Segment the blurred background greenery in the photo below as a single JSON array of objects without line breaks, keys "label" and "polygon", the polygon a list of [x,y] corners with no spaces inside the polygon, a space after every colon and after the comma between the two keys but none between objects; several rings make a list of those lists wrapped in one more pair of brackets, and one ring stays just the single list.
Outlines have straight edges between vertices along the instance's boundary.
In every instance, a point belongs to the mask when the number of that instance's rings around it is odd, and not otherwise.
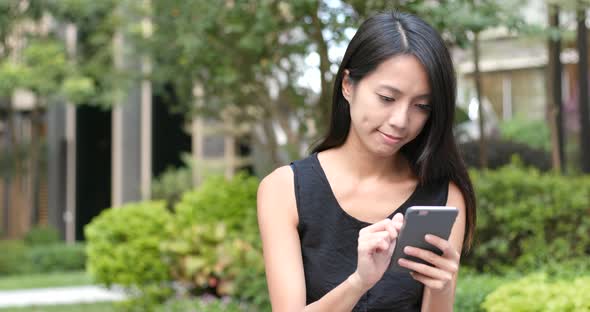
[{"label": "blurred background greenery", "polygon": [[10,309],[16,311],[270,311],[256,219],[256,190],[260,178],[276,167],[304,156],[328,123],[332,82],[347,43],[362,20],[378,11],[395,9],[418,14],[438,29],[448,45],[456,65],[459,92],[454,130],[477,193],[478,213],[475,246],[463,256],[455,307],[457,311],[590,311],[590,263],[590,130],[587,67],[586,1],[486,1],[452,0],[443,1],[269,0],[232,1],[88,0],[0,0],[0,221],[0,290],[93,284],[121,287],[128,293],[128,302]]}]

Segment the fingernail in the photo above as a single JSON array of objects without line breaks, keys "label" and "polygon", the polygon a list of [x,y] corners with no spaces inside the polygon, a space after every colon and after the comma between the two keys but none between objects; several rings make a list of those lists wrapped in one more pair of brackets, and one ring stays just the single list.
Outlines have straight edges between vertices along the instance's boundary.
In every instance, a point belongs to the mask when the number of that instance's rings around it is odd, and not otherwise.
[{"label": "fingernail", "polygon": [[411,247],[407,246],[404,248],[404,253],[408,253],[411,252]]},{"label": "fingernail", "polygon": [[433,237],[429,234],[426,234],[425,237],[426,240],[429,240]]}]

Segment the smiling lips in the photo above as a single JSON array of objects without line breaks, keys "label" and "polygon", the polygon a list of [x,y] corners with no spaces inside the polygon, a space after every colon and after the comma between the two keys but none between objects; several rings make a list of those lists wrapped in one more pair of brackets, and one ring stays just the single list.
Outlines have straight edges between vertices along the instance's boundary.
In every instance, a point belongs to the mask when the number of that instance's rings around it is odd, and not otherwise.
[{"label": "smiling lips", "polygon": [[380,131],[379,131],[386,142],[390,144],[394,144],[399,142],[403,139],[401,137],[397,137],[392,135],[386,134]]}]

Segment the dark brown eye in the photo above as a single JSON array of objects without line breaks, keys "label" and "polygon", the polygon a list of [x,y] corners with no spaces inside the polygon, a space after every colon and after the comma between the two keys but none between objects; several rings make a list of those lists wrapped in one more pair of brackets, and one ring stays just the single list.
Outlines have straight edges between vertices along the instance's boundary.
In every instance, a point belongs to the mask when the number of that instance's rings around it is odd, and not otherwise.
[{"label": "dark brown eye", "polygon": [[431,112],[432,110],[432,106],[428,104],[416,104],[416,106],[422,110],[427,112]]},{"label": "dark brown eye", "polygon": [[385,102],[393,102],[396,100],[393,98],[382,95],[379,95],[380,99]]}]

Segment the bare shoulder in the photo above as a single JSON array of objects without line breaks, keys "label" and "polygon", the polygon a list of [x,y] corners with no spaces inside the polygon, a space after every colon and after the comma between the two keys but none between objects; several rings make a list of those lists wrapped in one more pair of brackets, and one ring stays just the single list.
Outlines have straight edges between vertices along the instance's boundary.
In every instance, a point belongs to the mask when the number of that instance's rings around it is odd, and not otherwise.
[{"label": "bare shoulder", "polygon": [[281,166],[263,178],[259,186],[259,191],[268,189],[277,188],[281,188],[291,186],[293,186],[293,177],[294,177],[292,169],[288,166]]},{"label": "bare shoulder", "polygon": [[451,181],[449,184],[447,203],[448,206],[452,206],[458,208],[460,212],[464,212],[466,208],[465,207],[465,201],[462,193],[460,189],[455,183]]},{"label": "bare shoulder", "polygon": [[282,216],[288,218],[289,220],[297,222],[296,205],[294,187],[294,175],[292,169],[288,166],[283,166],[276,169],[261,180],[258,189],[257,199],[258,205],[258,214],[270,214],[276,216]]},{"label": "bare shoulder", "polygon": [[457,208],[459,213],[458,212],[457,220],[451,232],[450,239],[451,243],[457,248],[457,252],[460,254],[462,250],[463,245],[466,222],[466,207],[464,198],[462,193],[460,189],[454,182],[450,182],[449,186],[447,204],[447,206],[452,206]]}]

